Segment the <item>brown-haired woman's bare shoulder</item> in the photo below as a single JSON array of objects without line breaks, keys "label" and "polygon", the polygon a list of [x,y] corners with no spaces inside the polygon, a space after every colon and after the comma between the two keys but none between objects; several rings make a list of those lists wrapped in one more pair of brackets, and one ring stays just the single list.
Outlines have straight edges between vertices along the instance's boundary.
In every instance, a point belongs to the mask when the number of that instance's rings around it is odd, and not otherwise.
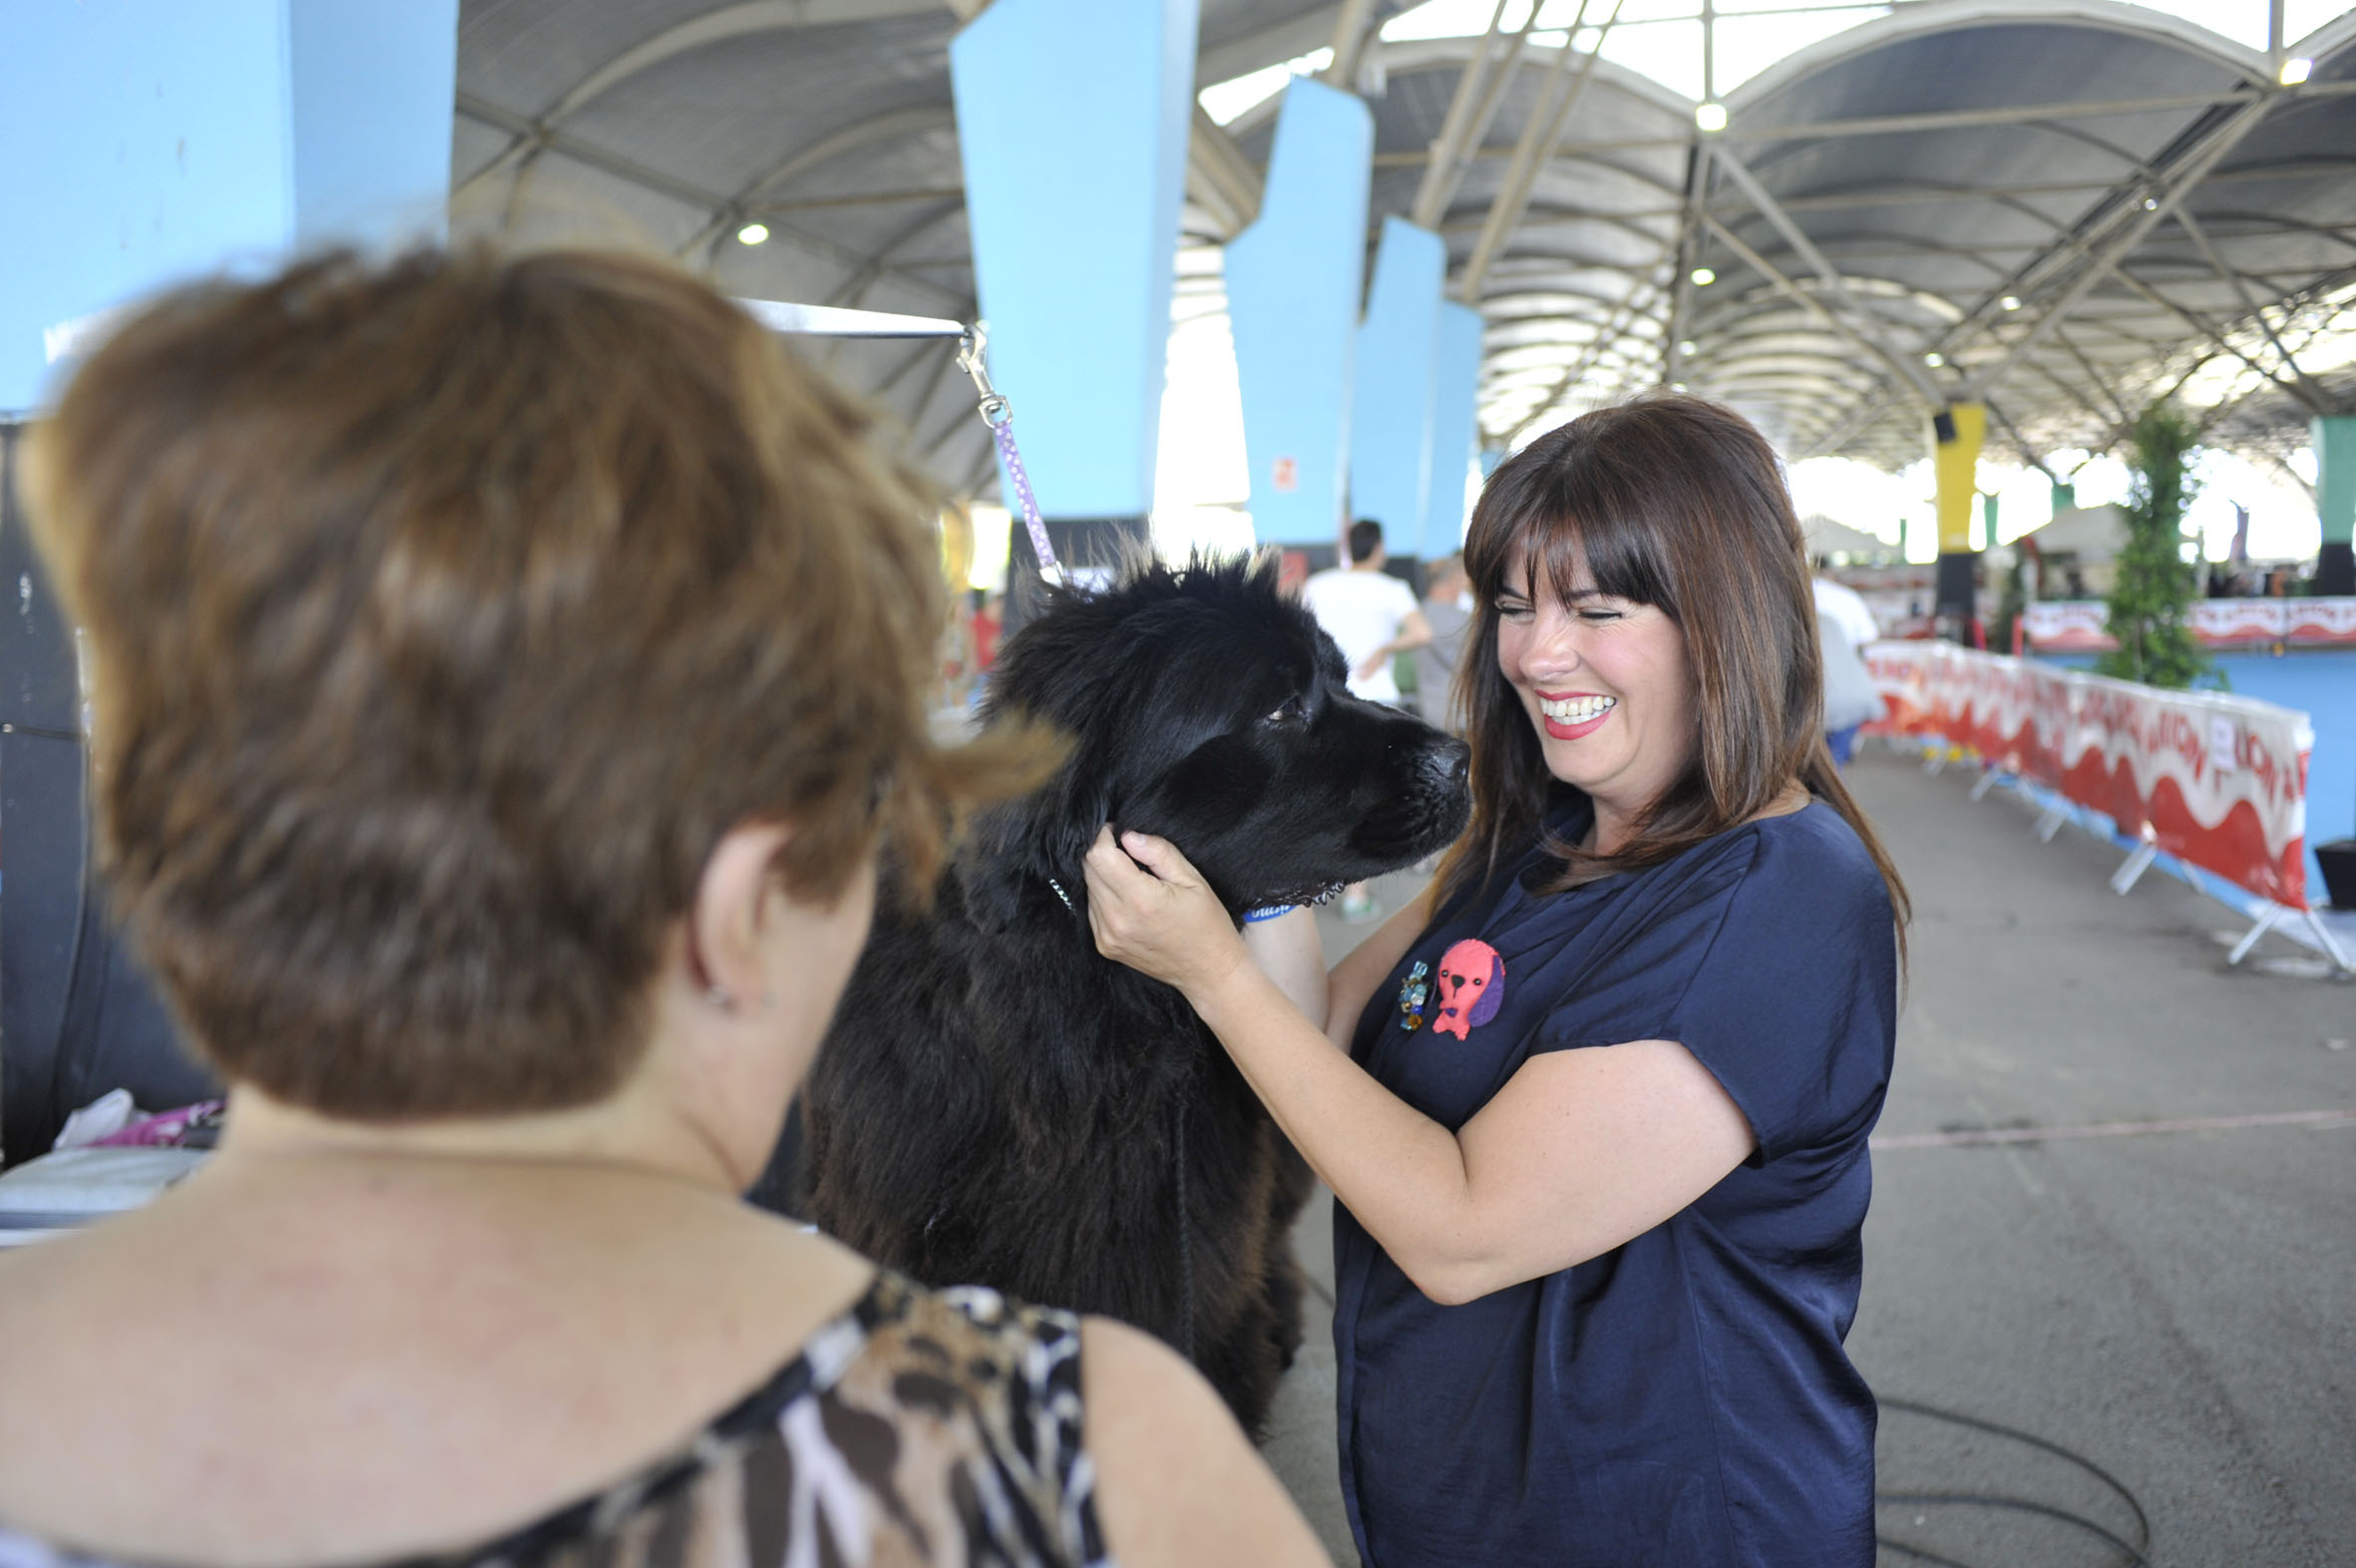
[{"label": "brown-haired woman's bare shoulder", "polygon": [[1134,1329],[1103,1319],[1088,1319],[1081,1332],[1089,1425],[1087,1444],[1103,1487],[1100,1496],[1109,1542],[1124,1568],[1173,1568],[1182,1564],[1261,1565],[1326,1564],[1330,1561],[1301,1514],[1203,1378],[1159,1341]]}]

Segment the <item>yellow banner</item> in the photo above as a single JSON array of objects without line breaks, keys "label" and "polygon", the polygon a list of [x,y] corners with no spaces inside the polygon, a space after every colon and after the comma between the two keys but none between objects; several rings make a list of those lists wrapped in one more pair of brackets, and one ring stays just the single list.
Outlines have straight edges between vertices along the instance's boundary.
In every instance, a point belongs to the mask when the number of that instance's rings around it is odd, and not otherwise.
[{"label": "yellow banner", "polygon": [[1949,404],[1933,427],[1933,453],[1936,482],[1939,549],[1942,555],[1968,553],[1976,490],[1976,470],[1986,432],[1986,408],[1978,402]]}]

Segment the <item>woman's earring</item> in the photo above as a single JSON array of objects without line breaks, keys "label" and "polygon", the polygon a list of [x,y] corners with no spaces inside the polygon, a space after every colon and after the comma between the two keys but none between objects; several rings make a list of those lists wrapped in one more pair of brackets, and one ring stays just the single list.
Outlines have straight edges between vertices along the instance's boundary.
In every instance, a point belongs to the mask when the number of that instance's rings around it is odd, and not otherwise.
[{"label": "woman's earring", "polygon": [[704,997],[708,1004],[724,1012],[733,1013],[736,1009],[735,997],[723,986],[714,984],[707,988]]}]

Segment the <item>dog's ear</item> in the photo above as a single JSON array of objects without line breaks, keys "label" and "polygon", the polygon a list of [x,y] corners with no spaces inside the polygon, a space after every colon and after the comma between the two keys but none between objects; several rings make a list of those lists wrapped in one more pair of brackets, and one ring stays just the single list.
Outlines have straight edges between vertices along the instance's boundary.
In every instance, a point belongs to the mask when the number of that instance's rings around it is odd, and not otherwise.
[{"label": "dog's ear", "polygon": [[1075,754],[1070,763],[1037,798],[1038,809],[1033,814],[1019,849],[1021,859],[1036,877],[1062,880],[1068,889],[1081,873],[1084,858],[1109,814],[1113,782],[1106,777],[1107,761],[1084,751]]},{"label": "dog's ear", "polygon": [[1082,863],[1110,809],[1111,793],[1098,774],[1099,761],[1077,752],[1058,773],[1032,795],[980,812],[970,828],[967,850],[958,857],[958,871],[969,916],[977,927],[991,934],[1006,931],[1018,921],[1026,890],[1053,880],[1077,899],[1083,878]]}]

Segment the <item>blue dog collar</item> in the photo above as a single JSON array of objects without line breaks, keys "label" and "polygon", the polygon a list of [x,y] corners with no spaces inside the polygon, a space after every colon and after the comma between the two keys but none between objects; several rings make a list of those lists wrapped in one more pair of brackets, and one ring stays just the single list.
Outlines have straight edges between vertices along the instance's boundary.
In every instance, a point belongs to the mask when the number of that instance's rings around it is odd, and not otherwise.
[{"label": "blue dog collar", "polygon": [[1293,912],[1302,906],[1273,906],[1246,912],[1242,917],[1245,923],[1258,923],[1272,920]]}]

